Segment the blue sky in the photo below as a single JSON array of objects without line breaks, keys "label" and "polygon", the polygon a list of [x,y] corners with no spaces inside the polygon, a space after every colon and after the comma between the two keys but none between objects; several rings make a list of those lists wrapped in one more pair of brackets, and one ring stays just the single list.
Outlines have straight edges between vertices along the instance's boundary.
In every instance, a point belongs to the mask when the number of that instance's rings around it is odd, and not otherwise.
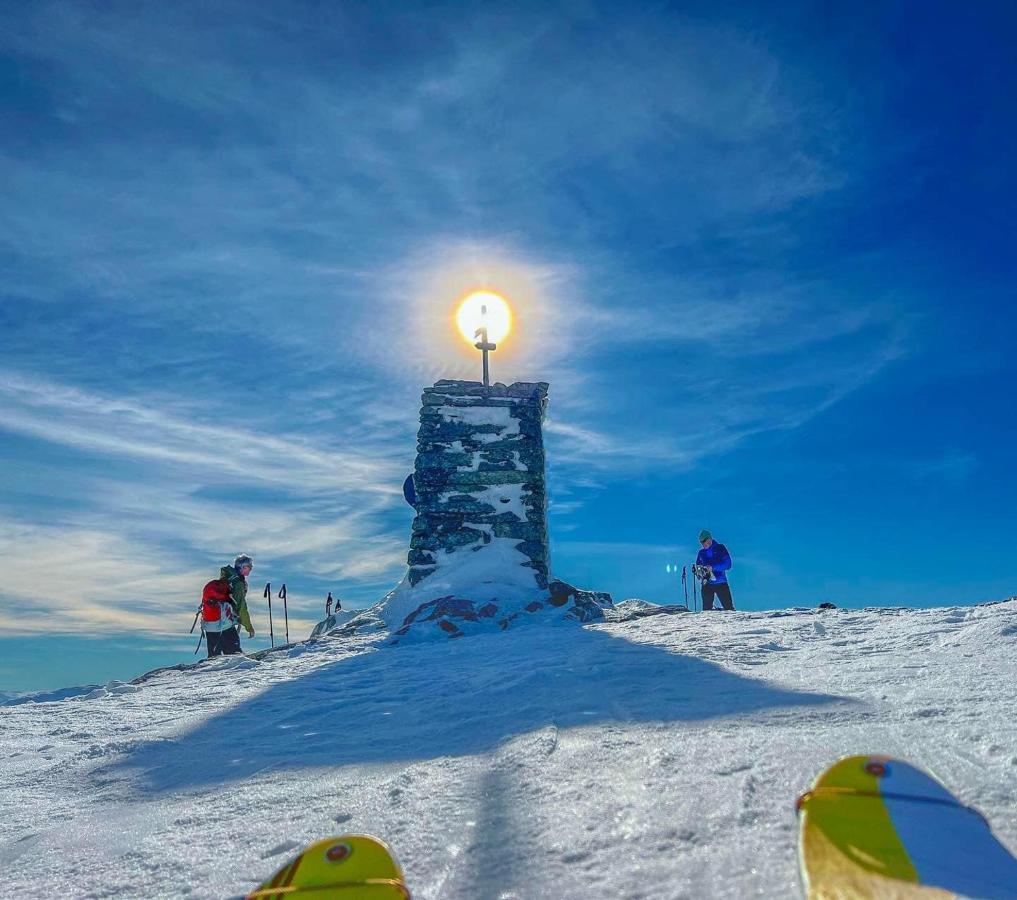
[{"label": "blue sky", "polygon": [[[188,658],[193,600],[202,583],[240,549],[256,556],[253,585],[288,583],[297,633],[317,620],[326,590],[361,605],[377,599],[402,576],[412,514],[399,485],[412,466],[420,388],[442,377],[479,378],[479,361],[450,325],[456,298],[473,286],[502,290],[516,307],[516,328],[492,359],[495,379],[550,381],[548,439],[553,566],[558,576],[623,597],[675,600],[665,564],[692,559],[699,528],[708,527],[732,549],[734,601],[745,610],[832,601],[842,605],[973,603],[1014,594],[1017,532],[1013,517],[1015,216],[1013,12],[1003,4],[778,4],[537,4],[144,4],[37,3],[0,5],[0,618],[0,691],[131,676],[144,665]],[[253,610],[262,646],[268,619],[259,599]]]}]

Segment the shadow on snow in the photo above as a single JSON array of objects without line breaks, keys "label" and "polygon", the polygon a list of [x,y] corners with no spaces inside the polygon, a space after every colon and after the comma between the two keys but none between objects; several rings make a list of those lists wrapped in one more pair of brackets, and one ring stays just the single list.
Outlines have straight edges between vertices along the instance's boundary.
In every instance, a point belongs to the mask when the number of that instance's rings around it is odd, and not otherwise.
[{"label": "shadow on snow", "polygon": [[303,676],[279,682],[211,719],[178,739],[149,742],[116,765],[140,771],[142,790],[154,791],[219,785],[267,771],[420,760],[488,752],[504,740],[551,725],[563,728],[610,722],[689,722],[756,713],[769,708],[824,704],[842,700],[828,695],[792,691],[740,675],[703,660],[567,623],[554,626],[528,626],[506,634],[478,635],[459,640],[379,647],[320,667]]}]

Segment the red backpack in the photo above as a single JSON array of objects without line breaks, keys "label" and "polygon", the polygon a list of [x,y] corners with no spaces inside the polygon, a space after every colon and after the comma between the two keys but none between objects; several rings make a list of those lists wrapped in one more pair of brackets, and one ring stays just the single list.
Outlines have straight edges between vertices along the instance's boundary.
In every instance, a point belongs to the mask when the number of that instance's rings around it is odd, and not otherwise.
[{"label": "red backpack", "polygon": [[[219,579],[208,582],[204,587],[202,595],[202,619],[207,622],[218,622],[223,616],[222,605],[226,603],[232,604],[229,585],[226,580]],[[231,618],[230,611],[227,611],[227,616]]]}]

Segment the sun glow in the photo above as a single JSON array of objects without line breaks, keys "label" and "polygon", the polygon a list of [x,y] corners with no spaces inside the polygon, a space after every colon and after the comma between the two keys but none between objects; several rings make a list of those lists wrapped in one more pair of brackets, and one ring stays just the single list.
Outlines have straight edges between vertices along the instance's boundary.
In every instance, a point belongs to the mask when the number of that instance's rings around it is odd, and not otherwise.
[{"label": "sun glow", "polygon": [[[479,291],[470,294],[462,301],[456,314],[456,323],[461,333],[471,344],[477,341],[476,332],[482,325],[486,325],[488,330],[488,340],[493,343],[498,343],[506,337],[511,329],[512,317],[510,308],[506,300],[498,294],[491,291]],[[486,306],[486,315],[481,311]]]}]

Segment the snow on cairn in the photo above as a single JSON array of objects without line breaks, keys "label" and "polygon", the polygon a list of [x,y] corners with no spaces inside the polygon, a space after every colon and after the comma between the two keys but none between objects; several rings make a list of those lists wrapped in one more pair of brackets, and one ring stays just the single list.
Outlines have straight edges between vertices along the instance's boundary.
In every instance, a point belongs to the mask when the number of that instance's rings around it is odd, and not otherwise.
[{"label": "snow on cairn", "polygon": [[[472,632],[505,629],[517,621],[538,614],[585,622],[600,618],[613,605],[609,594],[581,590],[551,577],[548,548],[547,503],[542,425],[548,388],[547,382],[485,385],[475,382],[443,380],[423,390],[415,469],[412,478],[415,511],[406,577],[371,611],[376,625],[379,617],[397,642],[408,639],[457,637]],[[331,632],[339,623],[328,620],[318,624],[311,637]],[[371,620],[363,619],[350,622],[350,628]]]}]

